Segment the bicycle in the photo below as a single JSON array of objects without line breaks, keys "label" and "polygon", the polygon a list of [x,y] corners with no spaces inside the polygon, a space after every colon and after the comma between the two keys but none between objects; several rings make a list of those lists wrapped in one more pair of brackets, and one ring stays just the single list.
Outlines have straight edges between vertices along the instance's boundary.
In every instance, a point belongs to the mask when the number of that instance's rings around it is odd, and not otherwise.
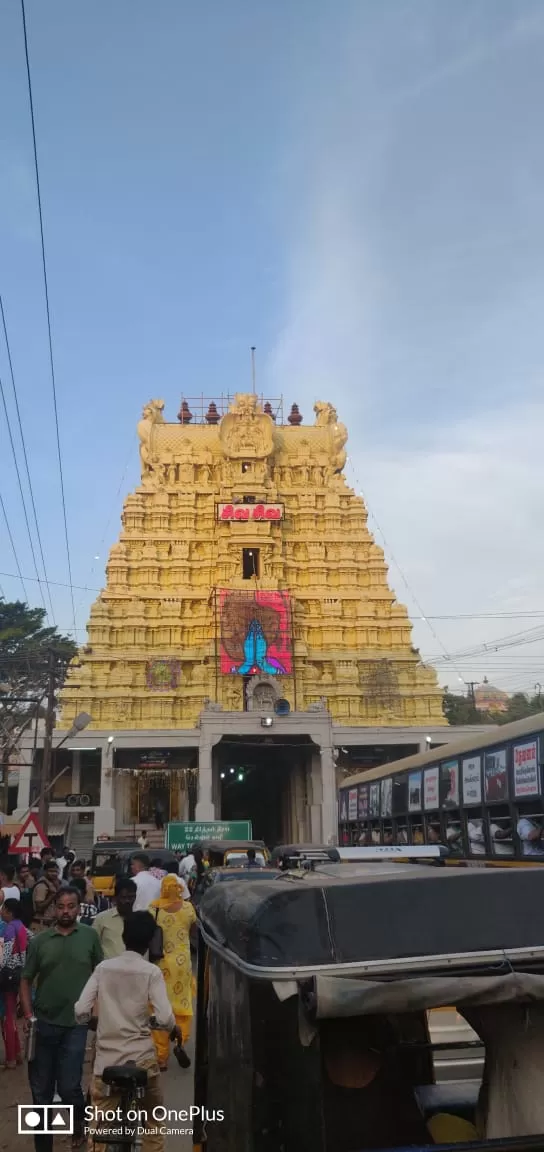
[{"label": "bicycle", "polygon": [[[122,1128],[121,1134],[117,1131],[110,1136],[108,1133],[93,1136],[93,1148],[103,1145],[111,1152],[135,1152],[142,1147],[142,1141],[137,1132],[141,1124],[140,1120],[128,1120],[128,1113],[132,1111],[138,1112],[138,1101],[144,1098],[148,1075],[146,1070],[132,1063],[123,1065],[109,1066],[104,1069],[101,1075],[103,1082],[121,1096],[115,1107],[119,1117],[115,1124],[116,1129]],[[96,1122],[96,1128],[101,1128],[100,1122]]]}]

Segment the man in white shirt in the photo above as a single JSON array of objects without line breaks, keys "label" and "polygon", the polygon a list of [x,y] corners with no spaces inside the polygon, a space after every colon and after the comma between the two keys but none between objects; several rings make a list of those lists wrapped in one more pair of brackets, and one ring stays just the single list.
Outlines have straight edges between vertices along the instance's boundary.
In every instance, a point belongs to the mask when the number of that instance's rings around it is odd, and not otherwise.
[{"label": "man in white shirt", "polygon": [[137,888],[136,899],[134,903],[134,912],[147,910],[150,904],[160,896],[161,880],[150,873],[150,857],[145,853],[137,853],[132,857],[131,866],[132,876]]},{"label": "man in white shirt", "polygon": [[180,861],[178,870],[180,876],[186,879],[195,864],[195,858],[192,852],[191,852]]},{"label": "man in white shirt", "polygon": [[534,817],[521,816],[517,824],[517,833],[522,845],[522,854],[525,856],[544,856],[544,845],[542,840],[543,830],[539,823]]},{"label": "man in white shirt", "polygon": [[[163,975],[158,967],[143,958],[148,950],[156,927],[154,917],[148,912],[131,913],[125,919],[123,938],[126,951],[119,956],[99,964],[83,989],[74,1007],[75,1020],[80,1024],[89,1023],[95,1004],[98,1019],[95,1057],[91,1087],[91,1103],[97,1114],[97,1120],[91,1119],[89,1126],[103,1129],[107,1126],[98,1112],[118,1108],[119,1095],[112,1086],[111,1096],[101,1076],[105,1068],[133,1063],[148,1072],[144,1098],[137,1103],[148,1120],[140,1123],[147,1128],[141,1152],[164,1152],[164,1136],[160,1134],[161,1120],[154,1120],[153,1109],[163,1104],[161,1078],[150,1028],[150,1005],[156,1026],[166,1029],[181,1043],[181,1038],[168,998]],[[97,1148],[103,1147],[98,1139]]]},{"label": "man in white shirt", "polygon": [[468,830],[469,850],[472,855],[485,855],[486,851],[483,823],[481,819],[468,820]]}]

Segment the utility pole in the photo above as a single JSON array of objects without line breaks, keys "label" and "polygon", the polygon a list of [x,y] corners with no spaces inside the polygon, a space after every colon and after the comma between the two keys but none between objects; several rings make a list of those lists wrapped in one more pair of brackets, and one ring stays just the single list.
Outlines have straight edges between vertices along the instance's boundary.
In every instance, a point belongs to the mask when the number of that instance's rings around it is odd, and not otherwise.
[{"label": "utility pole", "polygon": [[40,783],[39,818],[43,831],[47,836],[48,826],[49,804],[50,794],[48,790],[51,775],[52,755],[52,746],[55,712],[55,691],[56,687],[55,664],[55,653],[53,648],[48,648],[48,676],[47,697],[41,778]]},{"label": "utility pole", "polygon": [[476,721],[478,717],[477,714],[477,710],[475,692],[476,682],[468,682],[467,685],[468,692],[467,693],[468,698],[470,701],[472,706],[473,718]]}]

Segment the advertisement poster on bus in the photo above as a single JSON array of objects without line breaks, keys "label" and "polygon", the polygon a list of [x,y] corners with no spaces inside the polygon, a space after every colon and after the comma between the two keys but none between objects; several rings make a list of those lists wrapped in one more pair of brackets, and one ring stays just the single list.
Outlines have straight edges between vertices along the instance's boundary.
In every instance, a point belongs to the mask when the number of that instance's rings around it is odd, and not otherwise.
[{"label": "advertisement poster on bus", "polygon": [[369,816],[372,818],[378,818],[380,815],[380,783],[370,785],[369,806]]},{"label": "advertisement poster on bus", "polygon": [[339,818],[341,823],[347,822],[347,794],[346,790],[342,790],[340,794],[340,814]]},{"label": "advertisement poster on bus", "polygon": [[486,802],[496,802],[507,801],[509,797],[507,765],[507,754],[506,749],[500,749],[485,755],[484,780],[485,798]]},{"label": "advertisement poster on bus", "polygon": [[381,809],[382,817],[392,817],[392,788],[393,782],[391,777],[390,777],[381,781]]},{"label": "advertisement poster on bus", "polygon": [[478,756],[463,760],[462,769],[463,804],[468,805],[481,804],[482,800],[481,767],[481,758]]},{"label": "advertisement poster on bus", "polygon": [[358,795],[358,819],[362,821],[366,820],[368,816],[369,802],[368,789],[368,785],[364,784],[359,786]]},{"label": "advertisement poster on bus", "polygon": [[527,743],[515,746],[513,750],[514,776],[514,794],[516,798],[522,798],[540,795],[540,787],[539,772],[538,741],[536,739]]},{"label": "advertisement poster on bus", "polygon": [[457,760],[453,760],[440,765],[440,807],[443,808],[459,807],[459,764]]},{"label": "advertisement poster on bus", "polygon": [[422,774],[420,771],[409,774],[408,781],[408,808],[409,812],[420,812],[422,809],[422,797],[421,793],[422,785]]},{"label": "advertisement poster on bus", "polygon": [[424,775],[424,806],[425,810],[438,809],[439,805],[439,771],[438,766],[425,770]]},{"label": "advertisement poster on bus", "polygon": [[357,821],[358,792],[357,786],[354,788],[348,790],[348,821]]}]

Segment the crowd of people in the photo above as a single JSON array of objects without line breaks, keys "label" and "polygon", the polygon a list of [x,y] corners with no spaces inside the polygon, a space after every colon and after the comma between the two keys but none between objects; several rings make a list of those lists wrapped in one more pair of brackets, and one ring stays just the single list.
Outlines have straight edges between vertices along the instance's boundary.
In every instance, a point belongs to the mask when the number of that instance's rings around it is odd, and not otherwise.
[{"label": "crowd of people", "polygon": [[[27,1069],[34,1104],[52,1104],[56,1092],[63,1103],[74,1105],[74,1148],[85,1144],[83,1065],[90,1030],[94,1051],[89,1096],[98,1108],[108,1094],[108,1107],[116,1106],[100,1076],[106,1066],[134,1062],[147,1071],[147,1110],[162,1102],[161,1074],[168,1066],[172,1040],[177,1061],[185,1069],[191,1064],[185,1047],[190,1037],[194,990],[189,936],[197,917],[193,903],[207,870],[200,849],[166,866],[143,850],[131,857],[131,875],[117,878],[114,897],[103,907],[88,875],[85,862],[68,851],[58,860],[50,849],[44,849],[40,857],[17,865],[6,862],[0,866],[0,1010],[4,1048],[4,1069],[7,1073],[23,1061],[17,1018],[22,1016],[25,1033],[35,1019],[35,1049]],[[164,1138],[151,1127],[143,1143],[144,1152],[162,1152]],[[35,1135],[35,1152],[52,1152],[53,1137]]]}]

